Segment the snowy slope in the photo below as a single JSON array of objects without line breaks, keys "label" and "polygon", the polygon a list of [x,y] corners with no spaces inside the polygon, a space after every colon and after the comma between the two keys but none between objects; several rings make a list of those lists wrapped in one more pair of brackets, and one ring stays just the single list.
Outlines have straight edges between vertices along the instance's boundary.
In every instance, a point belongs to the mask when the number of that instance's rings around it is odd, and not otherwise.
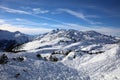
[{"label": "snowy slope", "polygon": [[[55,62],[47,61],[43,59],[36,57],[36,55],[40,52],[22,52],[15,54],[5,53],[8,57],[9,58],[9,62],[7,64],[1,65],[0,63],[0,80],[38,80],[120,80],[120,67],[120,45],[116,44],[112,44],[110,45],[106,46],[106,50],[104,53],[98,54],[88,54],[84,52],[80,51],[73,51],[71,52],[62,59],[62,61]],[[19,57],[20,56],[24,57],[24,60],[22,61],[13,60],[13,58]],[[0,54],[4,54],[3,52]],[[17,76],[15,75],[20,74]]]},{"label": "snowy slope", "polygon": [[[115,44],[110,46],[112,47],[111,48],[107,50],[106,48],[106,51],[104,53],[100,54],[92,54],[94,55],[85,54],[82,56],[77,56],[82,52],[72,52],[65,58],[64,58],[62,62],[66,65],[70,67],[71,68],[75,69],[79,71],[80,71],[84,72],[83,71],[88,75],[89,75],[91,80],[120,80],[120,76],[119,78],[120,74],[119,75],[120,71],[120,67],[119,69],[120,65],[120,46],[119,46]],[[75,58],[73,58],[73,55],[77,55]]]}]

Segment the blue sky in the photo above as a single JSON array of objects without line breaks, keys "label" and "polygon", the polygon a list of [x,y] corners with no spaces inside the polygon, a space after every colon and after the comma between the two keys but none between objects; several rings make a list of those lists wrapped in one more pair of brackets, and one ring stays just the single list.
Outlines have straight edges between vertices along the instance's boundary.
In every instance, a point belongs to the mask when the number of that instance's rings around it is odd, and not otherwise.
[{"label": "blue sky", "polygon": [[2,29],[12,31],[16,31],[18,30],[24,33],[29,34],[37,34],[47,32],[52,30],[53,29],[60,28],[71,29],[75,29],[83,31],[90,30],[94,30],[103,33],[111,35],[116,35],[120,36],[120,0],[0,0],[0,29]]}]

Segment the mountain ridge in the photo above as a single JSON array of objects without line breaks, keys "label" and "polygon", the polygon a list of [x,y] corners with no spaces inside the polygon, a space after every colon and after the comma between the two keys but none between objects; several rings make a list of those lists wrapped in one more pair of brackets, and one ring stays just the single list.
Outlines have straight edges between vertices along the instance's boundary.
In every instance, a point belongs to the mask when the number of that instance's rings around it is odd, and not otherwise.
[{"label": "mountain ridge", "polygon": [[27,35],[22,33],[18,31],[14,32],[10,32],[5,30],[0,30],[0,49],[3,50],[7,51],[5,50],[10,51],[11,51],[11,49],[15,47],[17,45],[19,45],[25,43],[29,41],[29,39]]},{"label": "mountain ridge", "polygon": [[[93,44],[109,44],[116,43],[118,40],[114,37],[102,34],[95,31],[86,31],[84,32],[76,30],[71,29],[65,30],[67,29],[55,29],[57,30],[52,30],[52,31],[39,36],[32,41],[24,44],[22,45],[20,50],[25,50],[36,49],[40,47],[42,48],[42,47],[46,48],[45,47],[47,48],[47,46],[50,47],[56,47],[54,46],[58,47],[62,47],[61,48],[71,44],[73,43],[80,42],[80,45],[79,46],[85,45],[87,46]],[[30,46],[37,44],[36,45],[38,46],[34,46],[30,48]],[[26,46],[28,47],[25,47]]]}]

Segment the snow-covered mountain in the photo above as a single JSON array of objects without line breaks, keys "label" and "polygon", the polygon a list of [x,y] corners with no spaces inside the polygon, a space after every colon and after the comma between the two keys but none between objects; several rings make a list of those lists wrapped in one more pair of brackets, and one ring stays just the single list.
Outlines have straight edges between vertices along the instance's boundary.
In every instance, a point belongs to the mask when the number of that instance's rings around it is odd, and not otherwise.
[{"label": "snow-covered mountain", "polygon": [[118,41],[115,37],[109,36],[102,34],[99,33],[94,31],[88,31],[84,32],[71,29],[67,30],[63,29],[56,29],[58,30],[54,30],[45,34],[39,36],[34,40],[30,42],[24,44],[15,50],[29,50],[40,49],[49,48],[60,49],[65,48],[63,49],[67,48],[66,49],[71,47],[72,49],[77,48],[75,47],[81,48],[91,45],[97,45],[110,44],[114,43]]},{"label": "snow-covered mountain", "polygon": [[17,43],[24,43],[28,41],[28,39],[27,35],[24,34],[18,31],[14,32],[4,31],[5,30],[0,30],[0,40],[16,40]]},{"label": "snow-covered mountain", "polygon": [[28,36],[18,31],[14,32],[4,31],[5,30],[0,30],[0,49],[3,49],[1,50],[9,48],[13,46],[25,43],[29,41],[29,38],[27,37]]},{"label": "snow-covered mountain", "polygon": [[109,36],[93,31],[86,31],[84,32],[70,29],[70,30],[61,29],[57,29],[34,38],[33,40],[22,45],[18,46],[12,50],[19,51],[25,50],[25,51],[14,54],[11,51],[11,54],[7,52],[0,52],[0,80],[120,80],[120,41],[119,39],[115,37]]}]

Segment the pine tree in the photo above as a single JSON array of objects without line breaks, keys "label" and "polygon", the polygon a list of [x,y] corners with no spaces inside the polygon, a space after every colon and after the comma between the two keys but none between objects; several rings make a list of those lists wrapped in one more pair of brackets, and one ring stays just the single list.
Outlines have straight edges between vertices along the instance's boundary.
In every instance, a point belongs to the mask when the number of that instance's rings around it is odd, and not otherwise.
[{"label": "pine tree", "polygon": [[8,62],[8,58],[4,53],[1,57],[0,55],[0,64],[6,64]]}]

